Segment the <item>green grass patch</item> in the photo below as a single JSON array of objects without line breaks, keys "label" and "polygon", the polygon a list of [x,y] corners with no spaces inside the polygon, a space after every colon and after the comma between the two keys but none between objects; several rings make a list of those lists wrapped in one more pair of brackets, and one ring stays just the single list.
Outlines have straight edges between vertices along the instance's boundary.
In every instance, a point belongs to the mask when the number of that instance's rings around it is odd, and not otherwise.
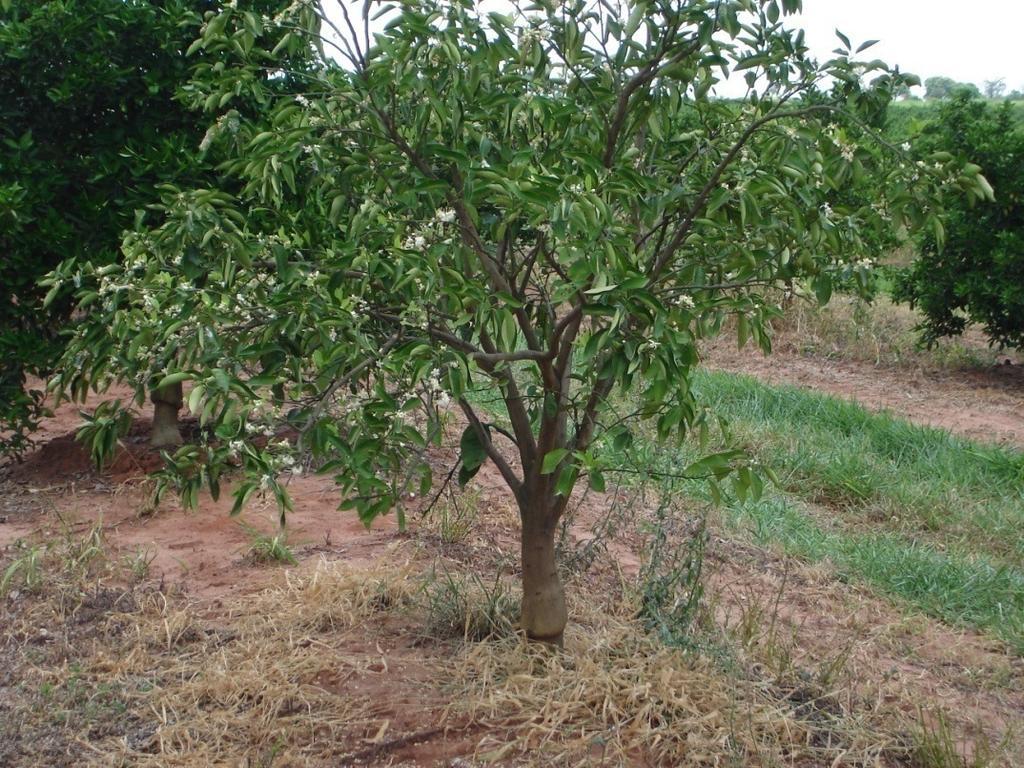
[{"label": "green grass patch", "polygon": [[1007,448],[975,443],[936,429],[914,425],[886,413],[872,413],[854,403],[788,386],[768,386],[746,376],[706,371],[699,374],[695,383],[702,401],[730,422],[736,438],[761,460],[775,467],[785,491],[802,500],[825,505],[843,515],[848,524],[885,528],[919,540],[984,553],[1015,566],[1024,563],[1024,454]]},{"label": "green grass patch", "polygon": [[[792,387],[766,385],[750,377],[702,370],[693,381],[699,401],[727,420],[733,439],[778,473],[781,485],[756,502],[726,499],[723,516],[729,525],[745,530],[759,543],[776,545],[789,554],[813,561],[828,561],[843,578],[859,581],[948,623],[989,632],[1024,653],[1024,453],[969,441],[940,430],[912,425],[887,413],[872,413],[856,404]],[[690,441],[678,448],[660,445],[641,434],[627,453],[617,453],[609,446],[600,447],[607,465],[643,472],[677,473],[700,456]],[[706,483],[688,480],[676,490],[697,498],[709,498]],[[617,480],[633,477],[628,470]]]},{"label": "green grass patch", "polygon": [[1024,654],[1024,573],[1004,565],[994,563],[982,556],[943,552],[892,533],[861,534],[825,530],[812,516],[788,499],[773,497],[754,503],[728,505],[726,517],[733,525],[747,529],[758,543],[779,545],[786,553],[814,561],[828,560],[842,577],[864,581],[879,590],[902,599],[928,614],[954,625],[984,630],[1004,640],[1019,654]]}]

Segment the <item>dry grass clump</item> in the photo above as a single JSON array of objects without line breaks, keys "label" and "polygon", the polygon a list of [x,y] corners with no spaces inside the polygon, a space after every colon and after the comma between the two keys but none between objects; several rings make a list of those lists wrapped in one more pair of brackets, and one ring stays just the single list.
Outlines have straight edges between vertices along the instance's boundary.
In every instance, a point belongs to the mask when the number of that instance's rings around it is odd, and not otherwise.
[{"label": "dry grass clump", "polygon": [[881,366],[952,370],[990,366],[1008,357],[991,348],[977,330],[971,329],[962,337],[940,340],[931,349],[921,346],[916,327],[922,319],[915,311],[904,305],[895,304],[886,295],[879,295],[871,304],[852,296],[835,296],[824,308],[807,301],[795,301],[784,317],[774,322],[775,334],[773,341],[775,348],[807,356],[863,362]]},{"label": "dry grass clump", "polygon": [[518,628],[519,600],[498,573],[491,581],[484,581],[476,573],[463,574],[446,571],[438,572],[435,566],[424,582],[419,601],[424,609],[423,632],[426,637],[435,640],[456,639],[474,642],[514,635]]},{"label": "dry grass clump", "polygon": [[[1,701],[0,722],[0,764],[179,766],[212,765],[384,765],[402,755],[416,764],[432,764],[438,757],[473,753],[477,759],[505,764],[542,759],[554,765],[873,765],[881,755],[902,754],[897,739],[839,706],[832,697],[807,686],[785,685],[739,660],[731,665],[661,644],[635,619],[637,598],[612,599],[613,588],[574,586],[573,620],[564,652],[526,645],[511,626],[509,588],[500,577],[492,584],[472,575],[444,580],[417,563],[403,562],[403,543],[369,567],[322,561],[315,568],[285,571],[276,587],[215,602],[192,602],[158,590],[129,586],[88,613],[86,600],[49,631],[58,640],[40,645],[31,628],[55,613],[46,593],[37,594],[19,615],[19,632],[3,648],[0,686],[17,693]],[[447,623],[438,630],[438,610]]]},{"label": "dry grass clump", "polygon": [[229,614],[203,621],[192,606],[174,608],[154,602],[136,618],[130,652],[92,658],[95,674],[135,689],[154,716],[152,732],[136,745],[111,745],[134,765],[260,764],[303,765],[314,759],[334,759],[353,746],[372,741],[388,715],[373,698],[343,691],[346,679],[357,678],[382,659],[380,651],[350,630],[363,621],[408,603],[417,587],[407,569],[361,571],[323,561],[311,575],[287,574],[283,585],[243,599]]},{"label": "dry grass clump", "polygon": [[[15,693],[0,706],[0,765],[307,765],[320,759],[332,762],[401,729],[384,695],[358,691],[360,681],[388,667],[379,645],[356,626],[387,617],[393,609],[408,605],[420,587],[409,566],[360,569],[324,562],[306,576],[288,572],[279,586],[234,600],[228,609],[191,602],[156,590],[87,588],[78,609],[60,614],[68,587],[39,592],[2,618],[11,621],[0,649],[4,674],[0,684]],[[409,704],[398,719],[437,721]],[[106,596],[101,609],[88,612],[93,594]],[[434,707],[427,696],[422,706]]]},{"label": "dry grass clump", "polygon": [[813,766],[875,764],[882,754],[904,751],[896,738],[877,731],[841,710],[828,695],[815,696],[806,689],[786,688],[723,668],[706,657],[662,645],[630,617],[579,603],[573,611],[575,626],[568,633],[564,652],[527,645],[516,639],[468,646],[457,667],[457,683],[463,691],[454,708],[486,726],[489,733],[481,742],[476,755],[485,760],[498,760],[521,754],[542,753],[545,762],[555,765],[654,765],[663,766],[782,765]]}]

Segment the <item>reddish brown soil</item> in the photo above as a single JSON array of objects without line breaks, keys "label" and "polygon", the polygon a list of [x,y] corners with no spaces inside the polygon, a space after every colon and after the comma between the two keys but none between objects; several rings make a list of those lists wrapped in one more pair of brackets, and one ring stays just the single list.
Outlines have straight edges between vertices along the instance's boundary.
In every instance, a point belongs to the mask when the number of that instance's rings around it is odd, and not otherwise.
[{"label": "reddish brown soil", "polygon": [[[718,624],[741,636],[753,629],[748,641],[755,654],[765,659],[777,674],[793,667],[812,679],[827,680],[827,687],[872,703],[875,714],[896,711],[910,720],[936,718],[940,712],[952,723],[961,753],[970,757],[980,745],[993,746],[1024,723],[1024,660],[990,639],[973,632],[955,629],[922,615],[911,615],[864,588],[839,581],[827,566],[807,566],[739,542],[720,540],[709,549],[708,586]],[[1014,755],[1024,761],[1024,745],[1018,744]]]},{"label": "reddish brown soil", "polygon": [[[748,633],[749,649],[775,674],[829,675],[836,690],[872,718],[914,720],[923,708],[927,718],[943,710],[959,736],[964,753],[973,752],[979,732],[991,744],[1024,723],[1024,663],[979,634],[957,631],[919,615],[910,615],[869,592],[837,581],[828,569],[795,565],[784,557],[716,537],[709,552],[709,592],[718,622],[738,637]],[[228,606],[230,595],[254,590],[279,577],[280,570],[252,564],[246,556],[251,535],[229,516],[230,488],[218,503],[203,495],[196,511],[183,511],[174,500],[141,517],[149,491],[143,476],[161,460],[145,443],[150,408],[146,407],[109,470],[97,474],[72,433],[80,420],[76,407],[63,405],[43,424],[36,449],[23,462],[0,471],[0,553],[18,539],[49,539],[102,523],[109,546],[122,554],[148,553],[152,577],[179,586],[205,606]],[[720,346],[709,353],[709,365],[822,390],[974,437],[1024,445],[1024,382],[1018,369],[979,371],[961,377],[898,372],[842,363],[825,363],[784,354],[768,359]],[[398,628],[383,627],[372,636],[352,639],[371,656],[379,650],[382,663],[349,677],[325,678],[321,685],[342,695],[351,685],[382,698],[379,722],[388,726],[352,749],[365,764],[445,765],[458,755],[472,755],[477,733],[438,731],[435,718],[443,702],[429,696],[413,702],[432,667],[421,664],[417,642]],[[368,532],[350,512],[337,512],[338,494],[329,479],[307,474],[293,478],[289,488],[296,506],[289,520],[289,541],[305,569],[319,555],[360,564],[391,556],[399,534],[393,515],[377,521]],[[474,481],[482,514],[480,529],[443,552],[448,558],[514,568],[515,515],[499,475],[488,465]],[[633,580],[641,565],[638,531],[628,526],[607,547],[616,560],[619,582]],[[611,496],[590,493],[578,499],[577,546],[610,506]],[[271,504],[256,501],[244,513],[242,520],[260,531],[274,533],[277,513]],[[440,547],[419,518],[415,503],[410,518],[413,535]],[[435,455],[441,477],[451,451]],[[613,583],[606,572],[601,589]],[[771,670],[772,658],[784,669]]]},{"label": "reddish brown soil", "polygon": [[[230,516],[232,486],[225,487],[218,502],[203,494],[196,510],[185,510],[172,498],[150,513],[151,485],[145,481],[146,472],[162,467],[161,455],[147,445],[150,407],[145,406],[113,462],[101,473],[95,470],[84,448],[74,439],[74,431],[81,422],[78,406],[63,404],[41,425],[35,450],[21,463],[5,467],[0,475],[4,492],[0,498],[0,551],[15,540],[41,536],[48,539],[66,533],[79,533],[97,523],[102,524],[107,541],[119,551],[152,559],[150,573],[157,578],[184,587],[192,594],[210,596],[252,587],[269,573],[266,568],[250,563],[246,554],[255,532],[275,535],[279,516],[274,503],[256,498],[237,519]],[[297,509],[289,521],[288,544],[297,552],[327,551],[355,562],[371,561],[383,545],[398,534],[394,516],[383,517],[368,531],[353,514],[338,512],[339,494],[329,477],[307,474],[291,477],[288,487]],[[113,391],[102,398],[91,398],[86,407],[109,397],[131,397],[127,391]]]}]

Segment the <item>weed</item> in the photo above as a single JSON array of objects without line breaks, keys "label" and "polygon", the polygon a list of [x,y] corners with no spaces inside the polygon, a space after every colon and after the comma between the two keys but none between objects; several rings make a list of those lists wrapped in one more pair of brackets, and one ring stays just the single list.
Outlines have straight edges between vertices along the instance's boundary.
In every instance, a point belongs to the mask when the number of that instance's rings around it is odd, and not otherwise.
[{"label": "weed", "polygon": [[518,606],[497,573],[492,584],[487,584],[476,574],[456,575],[446,571],[439,575],[435,567],[425,582],[423,591],[426,605],[426,631],[431,638],[444,638],[459,637],[470,642],[481,641],[492,638],[507,636],[514,632],[517,622]]},{"label": "weed", "polygon": [[777,349],[789,349],[799,354],[830,359],[852,360],[876,365],[915,368],[923,367],[950,370],[981,367],[992,364],[1000,358],[998,352],[984,343],[962,338],[944,339],[929,348],[921,345],[918,329],[922,316],[905,306],[896,304],[885,295],[880,295],[870,304],[856,297],[838,295],[824,308],[808,302],[795,302],[783,319],[774,323],[776,330],[773,346]]},{"label": "weed", "polygon": [[466,488],[460,493],[451,493],[442,501],[433,508],[433,521],[440,539],[445,544],[455,544],[465,541],[479,517],[479,491],[474,488]]},{"label": "weed", "polygon": [[156,552],[150,549],[140,549],[133,554],[124,558],[124,564],[133,581],[137,583],[143,581],[148,577],[151,565],[156,556]]},{"label": "weed", "polygon": [[241,524],[250,539],[250,543],[246,551],[246,558],[255,564],[282,564],[295,565],[297,560],[287,541],[287,532],[283,529],[273,536],[261,532],[251,526]]},{"label": "weed", "polygon": [[106,560],[106,545],[101,522],[96,522],[88,531],[85,536],[78,538],[66,535],[65,546],[62,556],[64,562],[65,570],[86,574],[94,564]]},{"label": "weed", "polygon": [[43,548],[37,545],[29,546],[24,542],[20,540],[15,543],[16,548],[24,553],[15,558],[6,568],[0,581],[0,596],[6,596],[16,585],[21,589],[29,592],[37,590],[42,585],[42,572],[41,565],[43,553]]},{"label": "weed", "polygon": [[668,502],[662,502],[656,511],[654,520],[646,525],[648,537],[643,550],[646,556],[638,577],[639,615],[648,631],[652,631],[664,642],[671,645],[689,644],[690,627],[697,618],[703,592],[702,573],[704,555],[707,538],[707,518],[703,515],[689,531],[682,530],[680,522],[669,514]]},{"label": "weed", "polygon": [[964,750],[959,746],[944,714],[940,710],[933,717],[922,711],[919,718],[920,724],[918,731],[914,735],[914,743],[911,760],[913,768],[987,768],[993,764],[992,751],[986,739],[982,738],[974,742],[971,756],[963,754]]},{"label": "weed", "polygon": [[[797,629],[793,628],[787,633],[782,632],[785,625],[779,622],[779,610],[788,582],[789,572],[787,567],[770,601],[753,591],[740,596],[738,617],[732,626],[728,617],[724,623],[724,631],[746,652],[772,673],[776,679],[788,678],[800,681],[803,686],[810,678],[795,667],[794,651],[798,644]],[[829,676],[834,673],[826,667],[818,677]]]}]

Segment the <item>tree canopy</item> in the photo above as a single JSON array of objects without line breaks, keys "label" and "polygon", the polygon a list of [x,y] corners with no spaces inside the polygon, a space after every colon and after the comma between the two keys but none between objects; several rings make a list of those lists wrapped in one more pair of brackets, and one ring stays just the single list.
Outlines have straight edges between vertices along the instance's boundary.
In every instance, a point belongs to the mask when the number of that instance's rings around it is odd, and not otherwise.
[{"label": "tree canopy", "polygon": [[[0,5],[0,191],[0,361],[0,423],[10,436],[0,442],[0,454],[20,452],[42,408],[41,392],[24,390],[27,375],[45,375],[59,357],[63,342],[61,334],[72,310],[71,289],[49,291],[37,281],[62,262],[106,265],[119,260],[123,231],[132,228],[136,211],[157,200],[159,184],[194,186],[217,177],[199,147],[206,128],[193,94],[186,88],[196,59],[184,55],[200,32],[204,13],[220,6],[210,0],[7,0]],[[243,0],[243,6],[266,14],[282,4],[277,0]]]},{"label": "tree canopy", "polygon": [[197,145],[203,131],[193,113],[175,99],[178,88],[187,81],[188,65],[183,51],[199,31],[191,3],[130,0],[48,0],[44,2],[8,1],[0,11],[0,141],[4,146],[0,164],[0,249],[5,254],[0,267],[0,419],[14,432],[7,449],[23,446],[24,433],[39,410],[39,398],[23,391],[26,373],[44,374],[60,353],[59,331],[69,316],[69,292],[63,293],[44,311],[40,304],[46,291],[36,281],[66,259],[80,259],[103,265],[117,259],[123,230],[132,226],[133,211],[150,201],[154,184],[172,180],[188,184],[194,175]]},{"label": "tree canopy", "polygon": [[[162,205],[126,240],[124,264],[64,271],[54,282],[79,281],[79,300],[94,309],[70,347],[57,387],[76,394],[119,377],[143,387],[191,381],[187,404],[209,431],[171,457],[171,476],[188,499],[205,483],[216,493],[225,469],[240,465],[235,509],[254,494],[270,493],[286,511],[290,501],[278,475],[295,470],[294,450],[310,451],[337,480],[344,508],[353,508],[367,524],[434,482],[427,453],[457,409],[462,424],[458,480],[466,483],[488,460],[497,467],[518,504],[522,523],[523,627],[531,637],[558,642],[566,623],[565,600],[554,559],[554,530],[579,479],[602,490],[606,472],[593,448],[602,440],[628,445],[635,420],[651,420],[664,440],[706,432],[709,417],[689,386],[701,340],[735,317],[740,341],[769,346],[767,321],[779,312],[767,289],[803,279],[827,302],[834,279],[865,280],[876,235],[902,225],[942,231],[936,190],[943,184],[980,199],[991,193],[977,169],[941,152],[918,165],[874,129],[895,89],[912,80],[878,61],[861,61],[848,38],[826,63],[810,59],[801,34],[782,26],[798,0],[701,0],[685,2],[543,2],[490,14],[470,2],[421,0],[395,6],[383,31],[371,34],[369,14],[298,0],[269,20],[228,6],[209,15],[193,51],[223,54],[229,64],[199,67],[195,84],[218,115],[207,139],[221,145],[239,190],[167,188]],[[732,476],[736,491],[758,493],[762,482],[743,453],[727,450],[678,471],[716,481]],[[322,57],[302,93],[278,95],[258,73],[284,70],[277,57],[312,43]],[[714,90],[728,74],[749,84],[741,100],[715,98]],[[879,193],[872,202],[845,196],[846,186],[871,176]],[[244,94],[268,104],[265,114],[243,115],[232,104]],[[282,423],[299,431],[298,446],[274,439]]]},{"label": "tree canopy", "polygon": [[964,92],[972,96],[980,96],[981,94],[977,86],[972,83],[965,83],[959,82],[951,78],[942,76],[928,77],[924,82],[926,99],[944,99],[955,95],[960,92]]},{"label": "tree canopy", "polygon": [[945,201],[948,214],[944,241],[923,237],[917,262],[899,278],[896,295],[919,309],[924,317],[922,329],[925,341],[931,343],[941,337],[959,335],[971,321],[980,325],[993,344],[1024,348],[1024,149],[1024,134],[1008,102],[994,106],[963,93],[942,106],[937,117],[927,124],[916,143],[923,155],[936,151],[946,151],[983,169],[995,190],[995,200],[979,202],[963,198],[950,189]]}]

